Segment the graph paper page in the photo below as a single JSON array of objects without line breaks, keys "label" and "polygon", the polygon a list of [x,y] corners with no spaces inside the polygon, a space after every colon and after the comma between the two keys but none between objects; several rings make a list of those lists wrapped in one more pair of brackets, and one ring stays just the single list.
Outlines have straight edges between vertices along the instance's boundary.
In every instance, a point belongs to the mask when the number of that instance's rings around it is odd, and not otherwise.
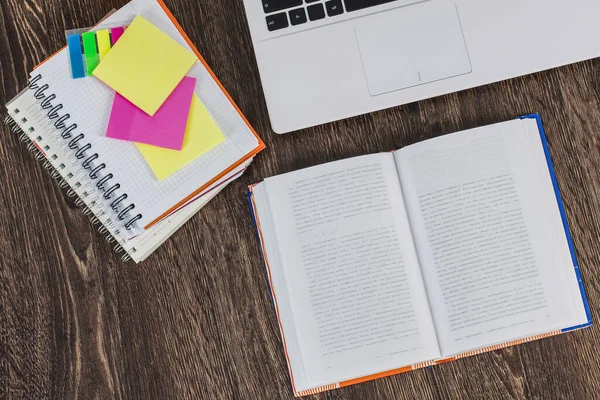
[{"label": "graph paper page", "polygon": [[[99,153],[98,162],[106,164],[105,172],[114,174],[113,183],[120,183],[122,192],[136,205],[135,212],[143,214],[139,225],[144,226],[160,216],[187,196],[206,184],[216,176],[246,156],[258,147],[259,143],[251,130],[229,101],[226,95],[200,61],[196,62],[188,74],[197,78],[195,91],[225,136],[226,140],[162,182],[158,181],[133,143],[128,143],[104,137],[115,92],[93,77],[75,80],[71,78],[67,51],[63,50],[34,71],[31,76],[42,75],[39,85],[49,84],[46,94],[55,94],[56,98],[53,103],[63,103],[63,111],[71,115],[71,121],[78,124],[77,133],[85,133],[85,138],[80,144],[91,143],[92,149],[85,154]],[[101,25],[128,24],[137,15],[141,15],[162,30],[187,49],[191,49],[157,2],[150,0],[134,0],[111,16]]]}]

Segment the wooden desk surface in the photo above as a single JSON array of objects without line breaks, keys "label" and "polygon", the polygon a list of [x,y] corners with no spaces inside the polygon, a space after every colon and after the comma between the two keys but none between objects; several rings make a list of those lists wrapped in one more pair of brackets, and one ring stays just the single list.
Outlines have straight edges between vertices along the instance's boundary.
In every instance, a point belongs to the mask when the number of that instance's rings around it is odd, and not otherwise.
[{"label": "wooden desk surface", "polygon": [[[0,129],[0,399],[283,399],[292,397],[282,346],[257,241],[245,196],[246,186],[269,176],[338,159],[397,148],[437,135],[510,119],[523,114],[539,111],[543,118],[593,315],[597,321],[600,304],[600,59],[322,126],[282,137],[271,131],[241,0],[188,1],[166,0],[169,7],[268,146],[243,177],[229,186],[143,264],[123,263],[88,220],[4,124]],[[589,329],[314,396],[321,399],[509,399],[595,398],[600,390],[600,331],[597,325]],[[29,70],[65,43],[64,30],[92,25],[111,9],[123,6],[126,0],[0,0],[0,104],[4,104],[26,85]]]}]

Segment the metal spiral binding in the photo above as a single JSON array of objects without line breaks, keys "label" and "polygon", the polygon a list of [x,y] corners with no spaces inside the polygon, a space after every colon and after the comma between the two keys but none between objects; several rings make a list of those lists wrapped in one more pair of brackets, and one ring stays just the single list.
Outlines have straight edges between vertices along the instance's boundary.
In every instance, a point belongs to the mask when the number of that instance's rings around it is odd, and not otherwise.
[{"label": "metal spiral binding", "polygon": [[[128,197],[126,193],[122,193],[120,184],[114,181],[114,175],[105,171],[106,167],[104,163],[94,166],[92,162],[99,158],[98,154],[93,152],[93,146],[89,143],[85,143],[85,133],[75,133],[78,125],[74,122],[67,126],[68,122],[71,117],[69,113],[59,114],[63,107],[62,103],[56,104],[57,96],[53,93],[46,93],[50,89],[48,84],[41,84],[42,75],[38,74],[30,80],[29,88],[33,93],[34,97],[38,100],[48,119],[55,129],[61,130],[60,135],[72,152],[67,152],[70,159],[72,153],[76,159],[82,160],[82,168],[89,172],[88,176],[93,180],[98,180],[96,187],[102,191],[104,200],[116,199],[109,206],[118,213],[117,218],[124,222],[125,229],[129,231],[142,217],[141,213],[133,216],[135,206],[134,202],[126,206],[124,202]],[[100,172],[105,172],[105,176],[101,176]]]},{"label": "metal spiral binding", "polygon": [[[11,131],[19,135],[20,142],[27,143],[27,149],[30,150],[38,161],[46,158],[44,154],[39,149],[13,118],[10,115],[5,117],[4,121]],[[57,180],[59,185],[62,189],[69,187],[67,194],[70,197],[76,197],[75,203],[78,208],[85,204],[83,200],[78,196],[74,189],[70,188],[69,184],[55,168],[50,161],[46,160],[42,165],[45,170],[47,170],[51,177]],[[100,219],[94,215],[92,210],[86,205],[83,210],[84,214],[93,216],[91,219],[92,225],[96,225],[100,223],[98,230],[100,234],[111,238],[110,244],[116,240],[110,231],[111,228],[116,227],[112,220],[108,220],[105,226]],[[121,258],[124,263],[133,259],[118,242],[113,248],[117,254],[124,252]],[[100,216],[105,214],[102,210]]]}]

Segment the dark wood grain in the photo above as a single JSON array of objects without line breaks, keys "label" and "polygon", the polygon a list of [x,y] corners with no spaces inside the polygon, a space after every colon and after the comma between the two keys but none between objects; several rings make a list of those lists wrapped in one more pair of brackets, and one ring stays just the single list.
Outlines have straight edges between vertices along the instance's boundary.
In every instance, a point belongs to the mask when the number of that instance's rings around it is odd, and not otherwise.
[{"label": "dark wood grain", "polygon": [[[281,399],[293,397],[258,244],[244,195],[246,185],[266,177],[333,160],[398,148],[430,137],[504,120],[532,112],[542,113],[594,318],[598,319],[600,308],[600,136],[600,59],[346,120],[279,137],[271,131],[241,1],[201,1],[167,0],[167,4],[268,146],[256,159],[246,174],[228,187],[143,264],[122,263],[92,225],[5,125],[0,128],[0,399]],[[431,368],[313,396],[320,399],[582,399],[600,397],[600,328],[596,327]],[[0,101],[2,105],[26,85],[29,70],[64,44],[64,30],[92,25],[113,8],[124,6],[125,0],[0,0]]]}]

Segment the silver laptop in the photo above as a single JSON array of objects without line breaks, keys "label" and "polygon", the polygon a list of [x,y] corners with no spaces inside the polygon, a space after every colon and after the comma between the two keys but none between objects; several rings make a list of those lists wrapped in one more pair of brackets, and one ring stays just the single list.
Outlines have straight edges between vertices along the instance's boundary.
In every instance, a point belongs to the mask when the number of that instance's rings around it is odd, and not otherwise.
[{"label": "silver laptop", "polygon": [[273,129],[280,134],[377,110],[449,93],[600,56],[600,0],[256,0],[244,0],[256,56]]}]

